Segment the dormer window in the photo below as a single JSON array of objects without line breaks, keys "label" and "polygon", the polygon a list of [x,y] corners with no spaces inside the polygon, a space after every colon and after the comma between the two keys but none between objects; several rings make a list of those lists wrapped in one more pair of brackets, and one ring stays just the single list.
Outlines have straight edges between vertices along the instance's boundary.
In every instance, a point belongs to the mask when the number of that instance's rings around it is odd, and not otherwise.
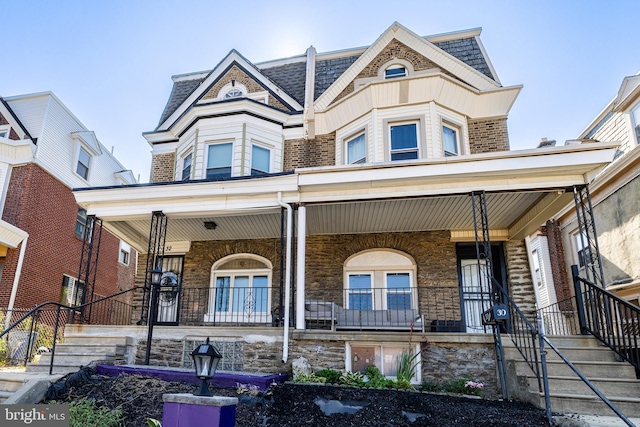
[{"label": "dormer window", "polygon": [[636,139],[636,143],[640,146],[640,105],[639,103],[631,112],[632,120],[632,124],[634,131],[634,135]]},{"label": "dormer window", "polygon": [[80,148],[77,162],[76,173],[84,179],[87,180],[89,172],[90,163],[91,157],[87,151],[82,148]]},{"label": "dormer window", "polygon": [[230,90],[224,95],[224,99],[229,99],[242,97],[243,96],[243,92],[240,90],[236,88],[234,88]]},{"label": "dormer window", "polygon": [[407,70],[405,66],[398,64],[394,64],[385,69],[384,75],[385,79],[389,79],[401,77],[406,77],[407,75]]},{"label": "dormer window", "polygon": [[365,134],[363,133],[346,142],[347,160],[347,164],[360,164],[366,162],[366,143]]}]

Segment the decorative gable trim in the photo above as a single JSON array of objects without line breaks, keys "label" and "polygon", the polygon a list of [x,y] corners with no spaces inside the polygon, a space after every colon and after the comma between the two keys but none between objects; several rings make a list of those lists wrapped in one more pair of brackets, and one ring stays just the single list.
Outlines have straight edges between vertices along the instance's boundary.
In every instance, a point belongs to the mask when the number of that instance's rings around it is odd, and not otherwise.
[{"label": "decorative gable trim", "polygon": [[187,98],[155,131],[167,130],[175,123],[205,95],[219,79],[223,77],[234,65],[237,66],[264,88],[272,95],[278,99],[285,105],[296,111],[302,111],[303,107],[282,89],[270,80],[263,74],[251,63],[247,60],[234,49],[210,72],[204,80]]},{"label": "decorative gable trim", "polygon": [[333,83],[315,102],[316,111],[323,111],[340,95],[345,88],[355,80],[362,70],[374,60],[384,49],[394,39],[412,49],[445,70],[468,84],[481,91],[490,90],[498,88],[499,84],[473,68],[449,54],[438,48],[430,42],[412,32],[396,22],[379,37],[354,63],[348,70]]},{"label": "decorative gable trim", "polygon": [[12,121],[13,121],[12,131],[16,132],[19,139],[24,139],[26,138],[30,140],[36,145],[37,140],[32,138],[30,134],[13,111],[7,102],[0,96],[0,113],[9,123],[10,126]]},{"label": "decorative gable trim", "polygon": [[628,76],[624,78],[620,88],[616,97],[614,101],[614,111],[621,111],[629,107],[631,103],[633,103],[640,94],[640,75],[635,75],[633,76]]},{"label": "decorative gable trim", "polygon": [[90,151],[92,155],[96,155],[97,156],[102,154],[102,150],[100,145],[94,132],[92,131],[82,131],[80,132],[72,132],[71,137],[75,140],[79,142],[86,148]]}]

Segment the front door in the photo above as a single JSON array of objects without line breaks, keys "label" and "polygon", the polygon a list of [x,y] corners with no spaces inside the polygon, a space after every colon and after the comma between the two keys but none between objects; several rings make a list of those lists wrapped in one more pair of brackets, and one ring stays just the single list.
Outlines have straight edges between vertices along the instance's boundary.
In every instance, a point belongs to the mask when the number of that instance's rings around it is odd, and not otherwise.
[{"label": "front door", "polygon": [[164,256],[162,264],[162,275],[158,297],[158,311],[156,319],[156,324],[165,325],[178,325],[179,319],[179,306],[181,291],[184,256]]},{"label": "front door", "polygon": [[[482,325],[482,313],[493,306],[493,295],[491,281],[486,276],[486,259],[480,260],[480,268],[478,268],[478,262],[475,250],[475,245],[461,245],[457,246],[459,278],[462,312],[466,333],[487,333],[491,331],[490,327]],[[504,268],[502,246],[496,245],[492,246],[493,270],[494,278],[500,283],[504,283]]]}]

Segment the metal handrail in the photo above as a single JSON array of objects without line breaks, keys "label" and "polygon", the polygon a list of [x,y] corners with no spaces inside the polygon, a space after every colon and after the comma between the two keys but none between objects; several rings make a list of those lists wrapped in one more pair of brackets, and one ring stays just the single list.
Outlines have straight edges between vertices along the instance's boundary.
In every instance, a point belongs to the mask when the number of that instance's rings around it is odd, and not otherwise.
[{"label": "metal handrail", "polygon": [[[71,312],[78,312],[83,313],[86,308],[93,306],[104,301],[112,299],[121,295],[133,292],[140,287],[134,287],[108,296],[102,297],[93,301],[77,306],[71,306],[52,301],[48,301],[37,305],[26,313],[18,320],[9,326],[0,333],[0,339],[16,328],[27,319],[32,318],[25,354],[25,364],[30,358],[32,350],[32,343],[31,341],[34,327],[40,314],[45,311],[52,310],[56,310],[56,316],[53,335],[53,341],[50,361],[49,372],[50,376],[52,373],[55,351],[60,320],[60,314],[62,310],[67,310]],[[55,307],[50,310],[44,307]],[[80,320],[84,320],[81,315]]]},{"label": "metal handrail", "polygon": [[636,306],[583,278],[578,275],[578,267],[574,265],[572,271],[578,309],[578,316],[581,333],[590,334],[612,350],[619,356],[631,364],[640,372],[640,307]]}]

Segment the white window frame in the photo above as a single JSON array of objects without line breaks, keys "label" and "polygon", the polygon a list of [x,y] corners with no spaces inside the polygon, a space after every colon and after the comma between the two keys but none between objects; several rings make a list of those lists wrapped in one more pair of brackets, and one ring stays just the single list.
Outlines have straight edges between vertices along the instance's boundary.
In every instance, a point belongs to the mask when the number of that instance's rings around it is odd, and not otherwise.
[{"label": "white window frame", "polygon": [[[386,80],[399,78],[406,77],[409,75],[408,70],[406,66],[402,64],[392,64],[384,69],[384,77]],[[389,74],[390,70],[402,70],[402,72],[397,73]]]},{"label": "white window frame", "polygon": [[[74,173],[79,177],[88,183],[91,173],[92,167],[91,167],[93,160],[93,156],[89,150],[80,145],[77,151]],[[80,156],[83,151],[88,157],[89,159],[88,161],[88,166],[81,162]],[[78,167],[81,165],[87,168],[86,177],[82,176],[78,171]]]},{"label": "white window frame", "polygon": [[131,259],[131,246],[126,243],[122,241],[120,241],[119,247],[118,260],[120,264],[126,265],[130,265]]},{"label": "white window frame", "polygon": [[634,107],[629,111],[632,128],[632,137],[635,141],[635,145],[640,145],[640,103]]},{"label": "white window frame", "polygon": [[[194,169],[194,150],[190,150],[185,153],[185,154],[181,156],[180,179],[180,181],[184,181],[189,180],[193,177]],[[189,166],[189,175],[185,178],[184,174],[185,170],[185,165],[186,161],[189,156],[191,156],[191,163]]]},{"label": "white window frame", "polygon": [[[344,160],[345,164],[360,164],[367,163],[368,152],[367,137],[367,133],[363,130],[362,130],[344,139],[344,150],[343,148],[344,156]],[[361,137],[364,139],[364,146],[365,148],[364,153],[364,157],[355,161],[350,161],[349,156],[349,143]]]},{"label": "white window frame", "polygon": [[[447,157],[452,156],[458,156],[462,154],[462,140],[461,136],[462,134],[461,127],[450,122],[442,119],[441,128],[441,132],[442,150],[443,156]],[[445,148],[444,139],[444,128],[446,128],[453,131],[455,136],[456,149],[455,153],[449,151]]]},{"label": "white window frame", "polygon": [[[242,98],[247,97],[248,91],[247,87],[243,84],[235,80],[232,80],[221,88],[219,92],[217,97],[219,100],[238,99]],[[237,90],[242,93],[242,95],[229,98],[226,97],[229,92]]]},{"label": "white window frame", "polygon": [[[87,213],[86,209],[79,207],[77,213],[75,224],[75,228],[74,232],[75,236],[81,239],[85,238],[84,237],[84,235],[87,225]],[[84,212],[84,222],[82,221],[81,220],[81,212]],[[78,232],[81,231],[81,233]]]},{"label": "white window frame", "polygon": [[590,250],[588,240],[586,234],[583,232],[582,234],[584,238],[585,242],[587,246],[583,248],[582,244],[581,233],[579,229],[578,229],[571,233],[572,244],[574,251],[574,261],[579,269],[586,269],[589,260],[584,257],[584,255],[581,255],[581,251]]},{"label": "white window frame", "polygon": [[[417,293],[417,287],[414,283],[414,278],[412,270],[406,270],[400,269],[398,270],[386,270],[383,272],[384,292],[382,304],[383,304],[383,309],[389,309],[388,304],[388,299],[389,295],[396,294],[408,294],[410,298],[410,308],[401,308],[404,309],[413,309],[418,310]],[[400,291],[391,292],[388,283],[388,278],[390,274],[397,275],[402,275],[407,274],[409,277],[409,291],[399,292]]]},{"label": "white window frame", "polygon": [[[62,304],[67,305],[74,307],[82,304],[82,299],[86,291],[86,287],[84,283],[76,278],[67,274],[63,274],[63,282],[62,284],[60,301]],[[73,296],[70,298],[69,292],[73,293]],[[65,279],[67,283],[65,286]]]},{"label": "white window frame", "polygon": [[[228,256],[219,260],[212,266],[211,273],[208,311],[204,316],[204,322],[239,322],[270,323],[272,319],[271,307],[272,303],[272,275],[273,267],[271,262],[265,258],[253,254],[243,253]],[[249,277],[249,288],[246,298],[253,298],[253,278],[257,276],[267,276],[267,292],[266,311],[256,312],[252,310],[246,310],[242,312],[233,311],[234,303],[234,299],[237,295],[234,291],[236,277]],[[230,286],[228,290],[229,299],[226,303],[230,309],[223,311],[217,311],[217,280],[222,277],[230,277]],[[219,269],[219,267],[235,259],[253,259],[265,265],[265,268],[247,269]]]},{"label": "white window frame", "polygon": [[[389,161],[410,161],[417,160],[422,158],[421,141],[421,120],[415,119],[416,120],[390,121],[387,124],[387,130],[389,145],[388,144],[389,156]],[[415,151],[416,151],[416,159],[405,159],[393,160],[392,157],[394,153],[392,146],[392,136],[391,131],[393,127],[408,125],[412,125],[411,124],[415,125],[416,143]],[[395,154],[396,153],[414,152],[414,148],[408,149],[395,150]]]},{"label": "white window frame", "polygon": [[[411,349],[413,346],[414,355],[421,351],[421,347],[419,343],[417,343],[410,345],[406,342],[403,343],[387,342],[380,344],[369,342],[361,342],[354,341],[345,343],[346,347],[345,352],[346,357],[345,364],[346,371],[353,372],[352,359],[352,347],[361,347],[380,348],[380,360],[374,360],[374,364],[384,375],[384,366],[383,362],[384,354],[384,348],[399,347],[406,349]],[[412,384],[420,384],[422,380],[422,357],[418,356],[415,361],[417,365],[414,377],[411,381]],[[391,375],[386,375],[388,378],[395,379],[398,377]]]},{"label": "white window frame", "polygon": [[209,167],[208,168],[209,161],[210,147],[216,145],[220,145],[227,144],[231,145],[231,156],[229,160],[229,166],[230,170],[229,177],[233,177],[234,161],[234,152],[235,146],[234,141],[230,140],[226,140],[228,141],[223,141],[207,142],[205,146],[206,148],[206,158],[204,163],[203,174],[205,179],[209,178],[208,177],[208,173]]},{"label": "white window frame", "polygon": [[273,167],[274,158],[274,152],[273,147],[260,143],[256,141],[251,141],[251,159],[250,163],[249,172],[251,176],[261,176],[261,174],[253,175],[253,151],[255,146],[261,149],[267,150],[269,153],[269,171],[259,171],[265,174],[269,174],[273,173],[274,165]]},{"label": "white window frame", "polygon": [[11,126],[9,125],[0,125],[0,134],[4,132],[6,132],[6,136],[2,137],[1,135],[0,138],[4,138],[9,139],[11,130]]}]

